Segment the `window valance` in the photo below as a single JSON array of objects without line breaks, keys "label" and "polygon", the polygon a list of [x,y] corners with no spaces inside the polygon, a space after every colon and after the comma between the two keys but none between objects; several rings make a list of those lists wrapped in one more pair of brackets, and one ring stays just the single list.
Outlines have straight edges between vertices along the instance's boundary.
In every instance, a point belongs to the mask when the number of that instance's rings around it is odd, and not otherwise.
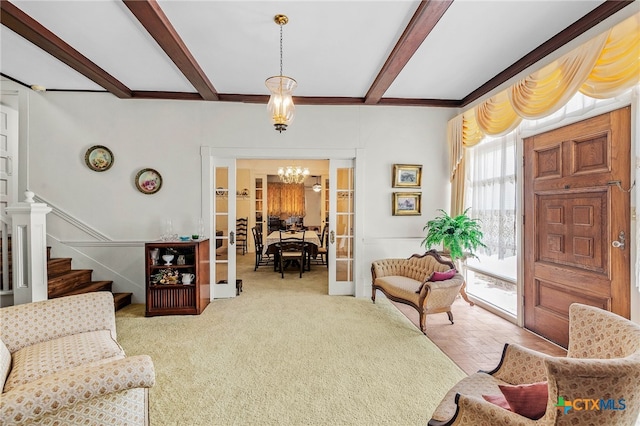
[{"label": "window valance", "polygon": [[490,98],[479,105],[463,114],[463,146],[473,146],[485,135],[504,135],[515,129],[523,118],[534,119],[548,115],[560,108],[579,91],[587,96],[603,99],[617,96],[640,82],[640,61],[638,55],[640,48],[640,12],[600,35],[518,82],[506,90]]}]

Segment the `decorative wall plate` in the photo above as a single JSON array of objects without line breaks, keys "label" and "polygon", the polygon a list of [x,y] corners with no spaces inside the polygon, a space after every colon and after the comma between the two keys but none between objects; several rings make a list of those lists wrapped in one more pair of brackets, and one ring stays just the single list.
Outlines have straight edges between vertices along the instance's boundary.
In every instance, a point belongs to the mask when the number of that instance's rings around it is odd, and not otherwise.
[{"label": "decorative wall plate", "polygon": [[153,194],[159,191],[162,185],[162,178],[160,174],[155,170],[150,168],[146,168],[139,171],[136,175],[134,182],[137,189],[141,192],[145,194]]},{"label": "decorative wall plate", "polygon": [[113,154],[110,149],[104,146],[100,145],[95,145],[88,149],[85,154],[85,162],[88,167],[93,170],[99,172],[105,171],[109,169],[113,164],[114,158]]}]

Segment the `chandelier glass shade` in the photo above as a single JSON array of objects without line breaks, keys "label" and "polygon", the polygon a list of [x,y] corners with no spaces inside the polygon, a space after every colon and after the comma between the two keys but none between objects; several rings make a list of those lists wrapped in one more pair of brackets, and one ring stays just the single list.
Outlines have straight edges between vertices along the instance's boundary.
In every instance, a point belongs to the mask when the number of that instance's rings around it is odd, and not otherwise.
[{"label": "chandelier glass shade", "polygon": [[322,189],[322,186],[319,181],[315,181],[317,182],[312,186],[312,190],[317,193],[318,191],[319,193]]},{"label": "chandelier glass shade", "polygon": [[292,78],[283,75],[283,25],[288,24],[288,16],[279,14],[274,17],[274,22],[280,26],[280,74],[277,76],[273,76],[266,79],[265,84],[270,92],[270,98],[267,107],[274,125],[275,130],[279,132],[286,131],[287,127],[293,120],[295,113],[295,108],[292,97],[293,92],[297,86],[297,82]]},{"label": "chandelier glass shade", "polygon": [[297,166],[288,166],[284,167],[280,167],[278,170],[278,175],[281,181],[288,184],[298,184],[303,183],[307,176],[309,176],[309,172],[308,168],[304,168]]},{"label": "chandelier glass shade", "polygon": [[295,106],[292,98],[292,94],[297,85],[296,81],[289,77],[280,75],[271,77],[266,80],[265,84],[271,93],[267,108],[270,114],[272,122],[276,130],[280,132],[285,131],[287,127],[293,120],[295,113]]}]

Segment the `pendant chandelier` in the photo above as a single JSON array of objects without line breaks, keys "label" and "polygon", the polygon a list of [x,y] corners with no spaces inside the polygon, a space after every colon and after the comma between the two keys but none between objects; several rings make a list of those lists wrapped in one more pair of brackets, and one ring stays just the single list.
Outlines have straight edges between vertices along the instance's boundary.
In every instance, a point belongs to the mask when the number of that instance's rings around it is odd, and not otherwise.
[{"label": "pendant chandelier", "polygon": [[306,178],[310,173],[308,168],[304,168],[297,166],[287,166],[285,167],[280,167],[278,170],[278,175],[281,181],[287,184],[291,184],[293,183],[298,184],[303,183]]},{"label": "pendant chandelier", "polygon": [[322,190],[322,186],[318,180],[316,178],[316,182],[312,187],[313,191],[316,192],[316,193],[321,191]]},{"label": "pendant chandelier", "polygon": [[280,26],[280,74],[277,76],[273,76],[266,79],[265,84],[271,93],[267,108],[269,112],[276,131],[282,133],[293,120],[295,113],[295,108],[292,98],[292,94],[298,83],[293,79],[283,75],[283,50],[282,46],[283,42],[283,25],[288,24],[288,16],[279,14],[274,17],[274,22]]}]

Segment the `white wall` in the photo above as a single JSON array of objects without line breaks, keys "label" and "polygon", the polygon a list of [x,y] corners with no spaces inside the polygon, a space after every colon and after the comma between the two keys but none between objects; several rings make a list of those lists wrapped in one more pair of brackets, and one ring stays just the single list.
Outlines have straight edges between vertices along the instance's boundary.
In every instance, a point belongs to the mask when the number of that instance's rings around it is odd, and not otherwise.
[{"label": "white wall", "polygon": [[[144,302],[143,242],[159,238],[164,218],[172,218],[177,234],[190,234],[196,227],[200,212],[200,146],[250,148],[258,145],[268,159],[281,148],[293,149],[302,160],[306,149],[363,148],[364,152],[365,208],[357,214],[363,225],[363,259],[360,269],[366,296],[370,292],[369,267],[371,260],[386,257],[405,257],[424,250],[420,245],[423,225],[441,208],[448,210],[450,190],[447,171],[446,122],[458,111],[451,109],[408,107],[333,107],[299,106],[296,120],[285,133],[279,134],[272,129],[263,105],[184,101],[120,100],[109,94],[96,93],[35,92],[3,79],[1,100],[20,111],[20,193],[27,187],[56,206],[109,237],[114,242],[99,242],[60,219],[51,217],[47,224],[53,245],[60,250],[54,257],[80,252],[73,267],[94,267],[96,279],[112,279],[117,291],[134,291],[134,302]],[[394,163],[423,164],[422,216],[395,217],[391,215],[391,170]],[[114,167],[105,172],[93,172],[84,165],[84,154],[89,146],[107,145],[115,155]],[[154,167],[164,177],[163,187],[156,195],[145,195],[135,189],[133,182],[136,172],[143,167]],[[640,297],[633,281],[631,287],[632,320],[640,322]],[[634,120],[633,151],[637,150],[637,124]],[[70,243],[63,255],[64,242],[80,240],[94,243]]]},{"label": "white wall", "polygon": [[[101,265],[95,279],[113,279],[119,291],[134,291],[134,302],[143,302],[143,242],[160,238],[164,218],[172,218],[175,233],[190,234],[196,228],[201,209],[201,192],[200,147],[239,148],[264,147],[265,159],[279,149],[295,149],[299,158],[304,158],[305,149],[364,149],[365,187],[365,207],[357,218],[363,222],[365,251],[371,250],[372,255],[363,254],[366,264],[390,241],[412,239],[397,256],[402,257],[425,250],[420,246],[422,228],[438,208],[449,208],[449,185],[447,169],[446,123],[457,111],[452,109],[412,107],[347,106],[298,106],[296,121],[282,135],[272,129],[264,105],[187,101],[141,100],[121,100],[107,93],[33,92],[11,82],[3,81],[3,91],[7,86],[28,95],[28,119],[21,128],[20,143],[27,154],[20,165],[29,171],[25,185],[38,195],[105,235],[114,242],[95,242],[91,245],[74,243],[69,244]],[[394,163],[423,164],[423,214],[418,216],[392,217],[391,212],[391,170]],[[94,145],[105,145],[111,149],[115,158],[113,167],[105,172],[94,172],[84,165],[85,150]],[[163,176],[163,186],[157,194],[149,195],[138,192],[133,183],[137,171],[147,166],[156,169]],[[51,236],[60,241],[94,240],[89,236],[82,238],[75,229],[59,220],[51,220],[48,229]],[[105,277],[109,270],[118,271],[123,277]],[[122,256],[124,241],[131,241],[125,245],[128,256]],[[137,244],[140,250],[130,249]]]}]

